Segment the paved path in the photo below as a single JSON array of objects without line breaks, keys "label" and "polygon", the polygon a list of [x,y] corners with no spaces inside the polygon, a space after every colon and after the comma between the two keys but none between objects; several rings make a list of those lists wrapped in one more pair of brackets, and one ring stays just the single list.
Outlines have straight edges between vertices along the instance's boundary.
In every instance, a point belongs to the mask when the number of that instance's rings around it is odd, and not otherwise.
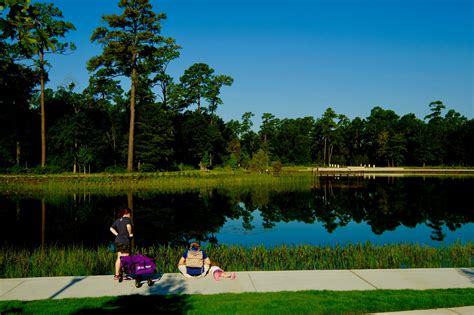
[{"label": "paved path", "polygon": [[[200,279],[186,279],[177,273],[166,273],[151,288],[146,283],[141,287],[136,289],[134,281],[115,282],[112,276],[88,276],[66,277],[34,278],[0,279],[0,300],[30,300],[72,298],[127,295],[136,294],[145,295],[168,294],[207,294],[253,292],[295,291],[304,290],[332,290],[337,291],[391,289],[413,289],[474,288],[474,268],[444,268],[440,269],[404,269],[338,270],[291,271],[238,272],[235,280],[223,279],[217,282],[210,276]],[[474,314],[474,300],[472,307],[435,310],[431,310],[430,314]],[[407,314],[429,314],[421,312]]]}]

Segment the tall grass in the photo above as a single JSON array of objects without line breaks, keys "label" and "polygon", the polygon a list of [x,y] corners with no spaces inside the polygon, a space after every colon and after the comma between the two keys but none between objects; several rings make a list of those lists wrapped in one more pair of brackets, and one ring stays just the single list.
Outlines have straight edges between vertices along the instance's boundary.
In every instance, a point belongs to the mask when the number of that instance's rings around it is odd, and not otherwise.
[{"label": "tall grass", "polygon": [[274,176],[270,174],[260,174],[245,172],[226,172],[222,171],[216,172],[183,171],[181,172],[134,174],[98,174],[76,175],[69,174],[53,175],[0,175],[0,191],[14,191],[26,193],[66,193],[81,192],[106,194],[110,193],[157,190],[167,192],[177,192],[204,189],[248,187],[265,187],[275,189],[281,188],[287,190],[311,187],[313,180],[311,173],[286,173],[281,176]]},{"label": "tall grass", "polygon": [[[468,267],[473,267],[474,243],[454,244],[449,246],[437,248],[414,244],[402,244],[377,246],[370,243],[350,244],[343,246],[325,247],[305,245],[297,246],[280,246],[269,248],[262,246],[245,247],[241,246],[209,246],[205,247],[208,256],[226,270],[241,271],[300,270],[356,269],[413,268]],[[0,276],[7,278],[51,276],[71,276],[112,274],[116,255],[103,246],[93,249],[73,246],[71,247],[52,247],[33,249],[21,249],[10,247],[0,248]],[[177,272],[177,263],[185,249],[179,247],[161,246],[134,249],[137,252],[155,258],[160,272]]]}]

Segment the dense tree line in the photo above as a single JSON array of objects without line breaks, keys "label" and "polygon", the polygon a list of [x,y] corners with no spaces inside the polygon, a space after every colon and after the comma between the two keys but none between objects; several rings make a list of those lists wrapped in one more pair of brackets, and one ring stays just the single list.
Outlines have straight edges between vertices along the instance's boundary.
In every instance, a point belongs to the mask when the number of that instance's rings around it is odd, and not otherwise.
[{"label": "dense tree line", "polygon": [[243,113],[241,120],[223,121],[215,112],[223,103],[220,94],[222,87],[232,85],[233,79],[227,75],[218,74],[206,63],[193,64],[176,80],[167,73],[167,65],[179,57],[180,47],[173,38],[163,36],[160,22],[167,17],[164,13],[155,13],[148,0],[119,0],[122,15],[104,15],[105,27],[97,27],[90,40],[101,45],[103,53],[90,59],[86,66],[91,73],[89,84],[83,91],[77,91],[73,83],[53,90],[47,88],[49,63],[45,57],[51,53],[62,54],[75,48],[73,43],[62,42],[74,25],[64,20],[61,11],[51,4],[30,4],[29,0],[2,0],[0,23],[0,170],[20,171],[32,168],[43,172],[56,171],[92,172],[117,170],[140,171],[170,170],[221,166],[251,168],[261,172],[272,165],[349,165],[374,164],[379,166],[474,165],[474,121],[451,109],[446,112],[442,101],[430,102],[427,116],[420,120],[413,113],[399,117],[394,111],[375,106],[368,117],[350,119],[328,107],[321,117],[286,118],[280,119],[269,113],[262,114],[262,123],[258,131],[252,130],[252,112]]}]

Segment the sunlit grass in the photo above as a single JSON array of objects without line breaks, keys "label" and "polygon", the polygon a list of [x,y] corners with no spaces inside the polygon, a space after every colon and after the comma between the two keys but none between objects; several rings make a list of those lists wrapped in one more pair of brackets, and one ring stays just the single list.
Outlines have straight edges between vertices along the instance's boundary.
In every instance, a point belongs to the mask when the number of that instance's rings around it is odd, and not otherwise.
[{"label": "sunlit grass", "polygon": [[[190,170],[186,171],[142,173],[112,173],[74,174],[70,173],[41,175],[35,174],[7,175],[0,175],[0,191],[5,192],[49,194],[50,193],[76,193],[80,192],[89,193],[114,194],[124,192],[154,191],[171,192],[180,192],[196,190],[229,189],[264,188],[276,191],[286,191],[305,190],[311,187],[317,187],[322,177],[330,176],[341,177],[352,177],[357,174],[346,173],[342,174],[322,174],[315,176],[310,167],[286,167],[279,174],[265,173],[261,174],[243,170],[232,170],[224,169],[209,171]],[[472,177],[474,173],[454,174],[447,169],[445,174],[441,171],[430,175],[438,177]],[[428,176],[423,172],[416,172],[421,169],[412,168],[409,173],[404,172],[403,176]],[[367,173],[368,177],[377,175]]]},{"label": "sunlit grass", "polygon": [[[205,247],[210,259],[217,261],[225,270],[242,271],[301,270],[369,269],[408,268],[472,267],[474,263],[473,259],[474,249],[473,243],[451,245],[437,248],[414,244],[383,245],[379,246],[368,243],[362,244],[348,244],[344,246],[325,247],[305,245],[299,246],[280,246],[269,248],[262,246],[245,247],[241,246],[209,246]],[[62,248],[58,247],[51,247],[32,249],[20,249],[12,247],[6,247],[0,248],[0,274],[7,278],[35,277],[48,276],[78,276],[112,274],[115,254],[103,245],[93,249],[76,246]],[[135,251],[156,259],[158,271],[168,273],[177,272],[177,263],[184,250],[183,248],[167,246],[154,246],[146,248],[137,248]]]},{"label": "sunlit grass", "polygon": [[122,174],[92,174],[82,175],[64,174],[42,175],[0,175],[0,191],[6,191],[54,193],[91,192],[109,193],[129,191],[156,190],[168,192],[176,192],[200,189],[232,188],[241,187],[267,187],[278,190],[278,188],[287,190],[293,187],[306,188],[311,187],[314,180],[311,174],[302,172],[298,173],[288,172],[279,176],[240,171],[236,172],[228,171],[209,172],[193,171],[184,171],[180,172],[170,172]]},{"label": "sunlit grass", "polygon": [[52,299],[32,301],[0,301],[0,313],[51,314],[133,314],[143,309],[150,313],[179,314],[365,314],[370,313],[460,307],[471,305],[474,298],[474,289],[439,289],[435,290],[386,290],[364,291],[302,291],[298,292],[244,293],[238,294],[194,295],[133,295],[114,297],[67,299]]}]

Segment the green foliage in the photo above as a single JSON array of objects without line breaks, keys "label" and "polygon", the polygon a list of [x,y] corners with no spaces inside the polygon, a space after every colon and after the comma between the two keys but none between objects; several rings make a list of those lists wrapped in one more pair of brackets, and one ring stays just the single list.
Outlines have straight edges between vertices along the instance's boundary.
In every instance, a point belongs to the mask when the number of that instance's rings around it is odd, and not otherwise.
[{"label": "green foliage", "polygon": [[75,44],[60,41],[67,33],[76,29],[72,23],[64,21],[61,10],[56,7],[52,4],[38,3],[37,2],[30,5],[29,1],[12,1],[5,5],[10,9],[6,17],[0,19],[0,23],[2,31],[2,39],[9,38],[10,42],[6,50],[9,55],[14,59],[32,59],[37,68],[42,72],[45,72],[45,66],[50,64],[44,58],[44,53],[49,53],[62,54],[70,50],[75,50]]},{"label": "green foliage", "polygon": [[118,166],[108,166],[104,171],[107,173],[113,173],[111,174],[121,173],[125,173],[126,171],[126,169],[122,167]]},{"label": "green foliage", "polygon": [[174,150],[173,146],[175,133],[170,114],[157,106],[152,104],[145,104],[137,109],[137,125],[136,148],[136,159],[142,163],[153,165],[155,169],[167,169],[171,167]]},{"label": "green foliage", "polygon": [[231,154],[227,161],[226,160],[225,165],[229,167],[233,170],[237,169],[239,166],[239,162],[237,157],[233,154]]},{"label": "green foliage", "polygon": [[[96,28],[90,40],[103,46],[101,54],[90,59],[86,68],[92,72],[88,87],[83,92],[75,91],[73,86],[59,87],[56,91],[42,90],[40,95],[34,96],[38,82],[47,82],[48,61],[44,57],[51,53],[62,54],[75,48],[73,44],[63,40],[76,27],[63,19],[61,10],[53,5],[23,0],[3,0],[0,4],[4,8],[0,17],[0,103],[4,109],[0,114],[0,169],[22,172],[38,164],[38,157],[47,151],[49,164],[64,171],[69,171],[76,167],[90,166],[92,172],[100,172],[111,166],[123,168],[125,164],[130,171],[139,164],[133,160],[152,165],[158,170],[173,170],[181,163],[196,168],[201,161],[209,168],[227,164],[232,170],[240,167],[267,170],[250,158],[262,148],[270,160],[279,160],[285,165],[353,165],[368,164],[380,166],[463,166],[474,165],[472,120],[449,108],[445,114],[446,107],[440,99],[427,105],[430,113],[421,120],[411,113],[401,117],[391,110],[375,107],[367,118],[356,117],[352,120],[328,107],[321,117],[279,118],[270,113],[263,113],[260,129],[253,131],[252,112],[243,113],[240,121],[232,120],[226,123],[215,113],[222,104],[221,88],[233,85],[233,79],[228,75],[218,74],[206,63],[196,63],[187,68],[176,84],[167,72],[168,65],[179,56],[181,47],[174,40],[161,34],[162,22],[167,16],[163,13],[155,13],[149,0],[121,0],[118,5],[121,13],[103,16],[104,25]],[[46,129],[45,145],[37,143],[39,125],[44,122]],[[131,83],[128,95],[122,90],[120,77],[129,79]],[[20,64],[26,59],[29,66],[34,65],[33,70]],[[188,109],[197,104],[197,113]],[[46,115],[40,114],[40,108],[44,108]]]},{"label": "green foliage", "polygon": [[[429,268],[452,267],[471,267],[473,244],[462,245],[456,244],[446,247],[436,248],[412,244],[401,244],[377,246],[369,243],[330,247],[302,245],[298,246],[281,246],[270,248],[262,246],[247,247],[237,246],[217,246],[209,245],[204,247],[211,260],[217,261],[228,270],[239,271],[305,270],[375,269],[396,268]],[[3,247],[0,253],[0,274],[7,278],[18,277],[63,276],[80,276],[108,274],[112,273],[115,254],[106,247],[102,246],[95,249],[89,249],[81,247],[53,247],[33,249],[22,249]],[[177,272],[176,265],[184,249],[180,247],[160,246],[154,246],[145,248],[137,248],[136,251],[148,256],[157,258],[157,269],[163,272]]]},{"label": "green foliage", "polygon": [[197,104],[197,112],[201,111],[202,100],[206,100],[208,104],[206,111],[210,114],[213,114],[216,110],[218,105],[223,103],[219,96],[222,86],[229,86],[233,83],[233,79],[229,76],[225,75],[214,75],[214,69],[203,63],[198,63],[189,67],[180,78],[180,85],[179,90],[182,94],[178,96],[182,100],[179,105],[179,109],[184,109],[193,104]]},{"label": "green foliage", "polygon": [[276,175],[279,175],[282,169],[282,163],[279,161],[274,161],[271,163],[272,169],[272,173]]},{"label": "green foliage", "polygon": [[145,172],[143,173],[150,172],[155,172],[156,170],[156,169],[155,165],[147,163],[140,163],[138,167],[138,171],[141,172]]},{"label": "green foliage", "polygon": [[259,149],[252,157],[249,164],[249,168],[260,173],[263,173],[267,171],[269,162],[269,158],[267,153],[262,149]]},{"label": "green foliage", "polygon": [[40,105],[41,109],[41,166],[45,166],[46,160],[45,117],[44,92],[45,83],[47,80],[47,71],[46,67],[51,66],[45,58],[45,54],[63,54],[76,48],[74,44],[61,41],[67,33],[76,29],[72,23],[64,21],[62,13],[59,9],[52,4],[34,3],[30,6],[28,2],[21,1],[21,2],[14,1],[6,4],[11,6],[9,14],[6,19],[1,19],[0,24],[6,31],[1,39],[5,40],[5,36],[10,37],[10,41],[7,45],[4,41],[0,41],[1,51],[0,52],[4,59],[17,60],[28,60],[32,61],[38,72],[39,81],[41,89]]},{"label": "green foliage", "polygon": [[144,101],[150,92],[150,85],[154,82],[165,84],[169,81],[169,77],[163,72],[170,61],[178,56],[177,50],[179,46],[175,45],[174,39],[161,36],[161,21],[167,18],[164,13],[155,14],[148,0],[120,0],[119,6],[123,11],[121,15],[112,14],[104,16],[103,20],[107,23],[107,27],[98,27],[91,36],[91,40],[103,45],[103,53],[89,60],[88,65],[88,70],[95,71],[97,76],[109,81],[118,76],[128,77],[131,81],[130,96],[130,108],[128,152],[127,168],[130,173],[133,169],[135,134],[135,107],[137,99]]},{"label": "green foliage", "polygon": [[220,121],[216,121],[211,125],[208,114],[188,111],[177,117],[175,124],[176,135],[175,150],[175,161],[196,167],[200,164],[207,155],[206,165],[214,165],[218,162],[222,162],[222,157],[220,157],[225,151],[225,141],[223,137],[223,133],[224,125]]}]

